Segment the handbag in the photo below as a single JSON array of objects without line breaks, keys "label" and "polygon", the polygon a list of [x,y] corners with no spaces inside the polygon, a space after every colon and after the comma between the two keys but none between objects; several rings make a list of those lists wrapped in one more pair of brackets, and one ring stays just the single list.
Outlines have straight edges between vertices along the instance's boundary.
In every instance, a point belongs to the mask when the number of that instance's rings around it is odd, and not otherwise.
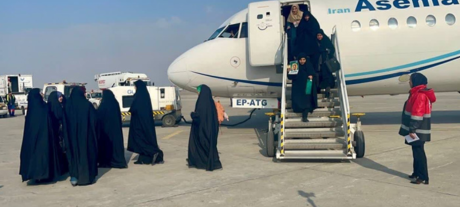
[{"label": "handbag", "polygon": [[313,83],[312,85],[312,80],[308,79],[307,81],[306,88],[306,95],[311,95],[312,91],[312,87]]},{"label": "handbag", "polygon": [[337,59],[334,57],[331,58],[325,61],[325,63],[329,70],[333,73],[334,73],[340,70],[341,68],[341,66]]}]

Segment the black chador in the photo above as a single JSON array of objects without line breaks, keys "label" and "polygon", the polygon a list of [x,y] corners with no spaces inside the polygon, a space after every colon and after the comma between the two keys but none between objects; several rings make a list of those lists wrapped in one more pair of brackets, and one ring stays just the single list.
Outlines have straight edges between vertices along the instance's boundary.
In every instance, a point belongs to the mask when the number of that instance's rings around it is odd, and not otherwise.
[{"label": "black chador", "polygon": [[71,185],[88,185],[94,183],[98,174],[97,161],[98,149],[97,145],[96,128],[97,116],[96,111],[90,102],[85,97],[83,90],[76,86],[72,91],[69,99],[65,105],[65,120],[63,130],[66,132],[64,138],[66,149],[66,153],[70,166]]},{"label": "black chador", "polygon": [[54,140],[48,108],[46,103],[44,102],[39,89],[32,89],[28,95],[28,111],[25,120],[25,124],[23,138],[20,155],[20,173],[23,181],[34,180],[40,182],[48,182],[57,180],[58,177],[66,173],[66,165],[60,152],[58,140]]},{"label": "black chador", "polygon": [[[308,113],[312,113],[318,106],[316,84],[317,80],[316,79],[315,71],[312,66],[308,57],[307,58],[305,54],[301,54],[298,56],[301,63],[304,58],[306,60],[305,64],[300,63],[298,75],[288,75],[289,79],[293,80],[292,87],[292,108],[295,113],[302,113],[302,122],[308,122]],[[307,81],[310,75],[312,77],[312,81],[310,94],[307,94]]]},{"label": "black chador", "polygon": [[98,147],[99,151],[98,155],[99,163],[99,167],[106,168],[127,168],[127,165],[124,154],[125,154],[124,149],[122,126],[121,114],[119,104],[114,95],[112,91],[108,90],[104,90],[102,100],[100,105],[97,111],[98,117],[97,131],[98,133]]},{"label": "black chador", "polygon": [[219,130],[219,125],[215,103],[212,97],[212,93],[209,87],[205,85],[201,85],[198,89],[199,95],[195,108],[195,111],[190,114],[193,120],[190,134],[188,152],[188,166],[211,171],[222,168],[217,148],[217,142]]},{"label": "black chador", "polygon": [[163,152],[159,147],[156,134],[151,102],[150,96],[145,83],[140,80],[135,82],[136,91],[133,102],[130,108],[131,115],[129,135],[128,144],[128,150],[139,154],[139,158],[134,164],[159,164],[164,163]]}]

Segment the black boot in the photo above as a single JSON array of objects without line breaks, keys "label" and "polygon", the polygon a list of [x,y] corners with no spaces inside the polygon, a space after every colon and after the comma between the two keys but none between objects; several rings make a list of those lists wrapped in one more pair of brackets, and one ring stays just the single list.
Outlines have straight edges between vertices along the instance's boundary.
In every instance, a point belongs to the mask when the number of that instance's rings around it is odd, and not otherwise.
[{"label": "black boot", "polygon": [[305,122],[309,122],[308,117],[308,111],[307,110],[303,112],[302,115],[302,120],[300,121]]},{"label": "black boot", "polygon": [[156,162],[157,159],[159,155],[159,153],[157,153],[153,155],[152,165],[159,164],[164,164],[164,161]]},{"label": "black boot", "polygon": [[328,87],[326,88],[325,97],[326,99],[330,99],[330,87]]}]

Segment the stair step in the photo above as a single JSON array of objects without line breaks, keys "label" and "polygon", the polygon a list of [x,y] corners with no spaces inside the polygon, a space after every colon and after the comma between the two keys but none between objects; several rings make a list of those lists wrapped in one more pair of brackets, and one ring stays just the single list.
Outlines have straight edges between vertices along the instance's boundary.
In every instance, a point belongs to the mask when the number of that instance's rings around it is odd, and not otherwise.
[{"label": "stair step", "polygon": [[[336,106],[340,106],[340,101],[337,99],[318,99],[318,107],[321,108],[327,107],[328,108],[334,108]],[[287,100],[286,103],[286,109],[291,109],[292,107],[292,102],[291,100]]]},{"label": "stair step", "polygon": [[321,140],[315,139],[317,140],[299,139],[292,139],[290,140],[285,140],[284,144],[285,150],[342,150],[346,148],[346,145],[343,139],[325,139]]},{"label": "stair step", "polygon": [[[292,94],[290,90],[287,90],[286,93],[286,100],[291,100],[291,98]],[[331,91],[330,98],[332,99],[340,97],[338,96],[337,92],[333,92]],[[325,98],[325,94],[324,93],[320,93],[318,94],[317,95],[318,99],[323,99]]]},{"label": "stair step", "polygon": [[[288,84],[292,84],[292,80],[288,79],[286,79],[286,83]],[[337,81],[336,79],[336,83],[337,85]],[[335,76],[334,75],[334,77],[335,77]]]},{"label": "stair step", "polygon": [[[318,108],[312,113],[314,114],[309,114],[309,117],[327,117],[335,115],[341,115],[341,113],[340,108]],[[286,120],[287,119],[292,118],[297,118],[302,117],[302,113],[297,113],[293,112],[293,109],[288,109],[285,115]]]},{"label": "stair step", "polygon": [[346,155],[345,150],[285,150],[285,155],[280,157],[280,159],[303,159],[308,160],[306,159],[315,160],[323,159],[332,160],[339,160],[352,159]]},{"label": "stair step", "polygon": [[301,118],[296,118],[292,119],[285,119],[284,122],[285,128],[326,128],[337,127],[342,125],[342,119],[336,118],[309,118],[309,122],[303,122],[302,123]]},{"label": "stair step", "polygon": [[[292,87],[292,83],[287,83],[286,86],[287,89],[291,90]],[[332,89],[330,90],[337,89],[338,85],[337,81],[334,88],[330,88]]]},{"label": "stair step", "polygon": [[339,127],[335,127],[337,128],[308,128],[304,129],[298,128],[286,128],[284,132],[284,137],[285,139],[298,138],[304,138],[317,139],[328,138],[341,137],[345,135],[344,131]]}]

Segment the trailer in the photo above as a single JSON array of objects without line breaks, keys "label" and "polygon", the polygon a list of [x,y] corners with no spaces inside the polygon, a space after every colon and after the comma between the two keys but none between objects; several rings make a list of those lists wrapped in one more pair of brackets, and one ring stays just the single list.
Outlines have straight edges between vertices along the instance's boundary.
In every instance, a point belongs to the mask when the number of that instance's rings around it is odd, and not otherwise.
[{"label": "trailer", "polygon": [[[175,87],[161,87],[147,86],[148,91],[150,95],[153,112],[152,110],[152,114],[156,121],[162,121],[162,125],[165,127],[172,127],[177,125],[181,120],[182,116],[181,111],[182,107],[181,104],[181,100],[178,89]],[[122,119],[124,123],[130,122],[131,118],[131,114],[129,110],[133,101],[135,92],[135,86],[119,86],[108,89],[114,93],[115,97],[119,103],[122,116]]]}]

